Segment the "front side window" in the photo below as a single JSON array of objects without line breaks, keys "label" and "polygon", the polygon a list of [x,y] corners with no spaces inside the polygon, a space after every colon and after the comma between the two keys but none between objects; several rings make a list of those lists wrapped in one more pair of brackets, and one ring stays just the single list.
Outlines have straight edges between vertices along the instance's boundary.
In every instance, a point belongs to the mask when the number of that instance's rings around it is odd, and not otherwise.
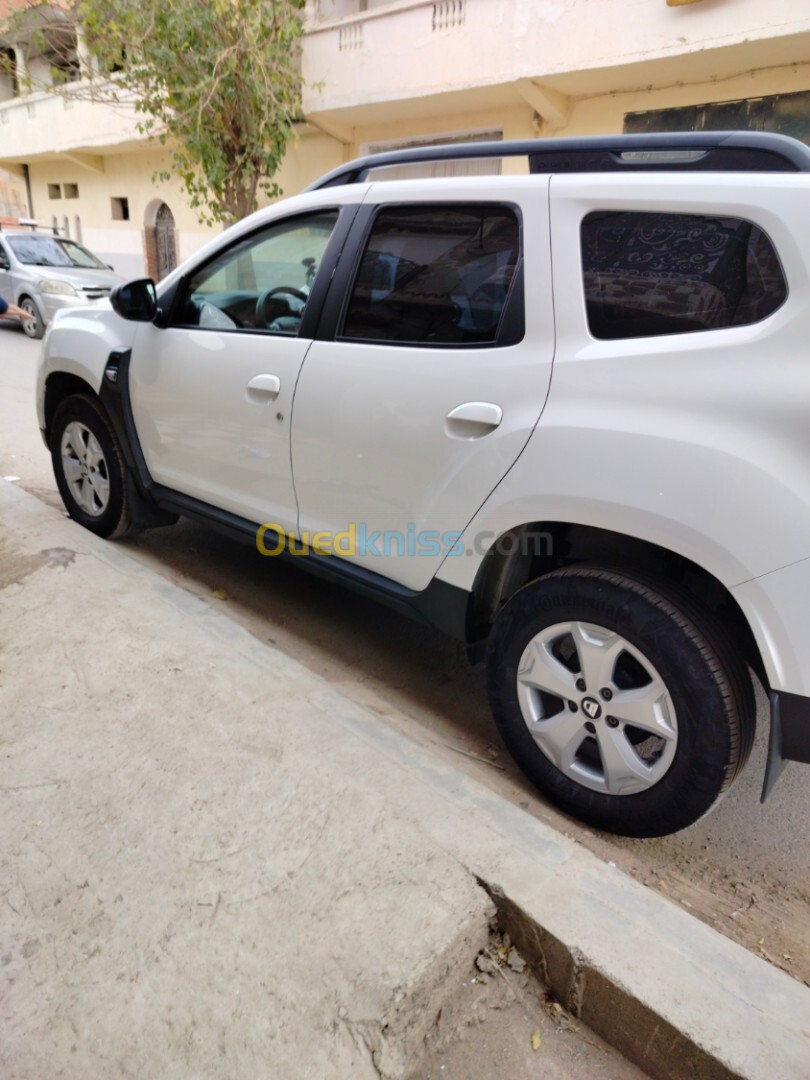
[{"label": "front side window", "polygon": [[786,298],[787,288],[779,259],[767,235],[755,225],[742,219],[687,214],[608,211],[591,213],[582,221],[581,240],[585,298],[589,329],[595,338],[612,339],[671,334],[747,325],[759,321],[777,309]]},{"label": "front side window", "polygon": [[515,211],[507,207],[471,204],[449,205],[388,206],[377,214],[353,286],[342,330],[343,338],[423,345],[495,343],[520,255],[520,227]]},{"label": "front side window", "polygon": [[176,325],[218,329],[261,331],[289,335],[297,335],[315,276],[337,219],[337,211],[326,211],[277,223],[241,241],[215,257],[191,277],[174,321]]}]

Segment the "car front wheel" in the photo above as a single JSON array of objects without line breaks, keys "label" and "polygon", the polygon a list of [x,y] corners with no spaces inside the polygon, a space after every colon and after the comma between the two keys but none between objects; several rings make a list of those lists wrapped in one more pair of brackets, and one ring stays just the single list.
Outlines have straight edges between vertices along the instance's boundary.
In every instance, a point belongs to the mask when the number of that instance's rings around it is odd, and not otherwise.
[{"label": "car front wheel", "polygon": [[41,339],[45,331],[45,324],[43,320],[38,307],[34,301],[28,297],[23,297],[19,305],[21,309],[32,317],[21,320],[23,329],[27,336],[33,339]]},{"label": "car front wheel", "polygon": [[117,439],[100,405],[90,396],[76,395],[65,399],[57,408],[50,430],[50,445],[54,475],[64,504],[71,518],[98,535],[111,538],[124,536],[130,529],[130,517],[127,503],[123,454]]},{"label": "car front wheel", "polygon": [[663,836],[688,826],[705,814],[734,780],[746,762],[755,734],[753,687],[744,663],[712,622],[691,611],[687,600],[671,598],[656,586],[609,570],[574,568],[557,571],[524,587],[506,604],[495,623],[488,651],[488,690],[496,723],[513,757],[539,790],[572,816],[599,829],[636,837]]}]

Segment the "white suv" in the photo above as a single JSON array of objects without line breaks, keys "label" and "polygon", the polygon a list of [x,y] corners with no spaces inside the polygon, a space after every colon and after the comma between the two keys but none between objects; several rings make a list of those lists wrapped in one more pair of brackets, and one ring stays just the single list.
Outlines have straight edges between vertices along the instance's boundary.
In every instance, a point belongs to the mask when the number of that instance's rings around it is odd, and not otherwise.
[{"label": "white suv", "polygon": [[[780,136],[750,133],[699,133],[453,146],[378,155],[343,166],[304,193],[253,215],[218,237],[161,283],[134,282],[113,291],[112,307],[59,312],[46,338],[38,378],[38,416],[68,513],[98,535],[113,537],[186,515],[228,530],[269,554],[305,553],[298,563],[455,634],[487,662],[490,701],[503,740],[536,787],[569,813],[599,828],[635,836],[663,835],[689,825],[710,809],[743,768],[755,734],[752,671],[771,695],[770,753],[763,798],[787,759],[810,762],[810,365],[810,294],[807,221],[810,204],[810,148]],[[383,167],[425,160],[527,157],[530,174],[385,181]]]}]

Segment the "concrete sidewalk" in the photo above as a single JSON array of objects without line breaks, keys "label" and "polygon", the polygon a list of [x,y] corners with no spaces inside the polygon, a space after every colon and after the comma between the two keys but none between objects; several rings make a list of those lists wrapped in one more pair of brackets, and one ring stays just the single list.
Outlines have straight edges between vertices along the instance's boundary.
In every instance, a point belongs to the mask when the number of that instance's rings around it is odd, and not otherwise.
[{"label": "concrete sidewalk", "polygon": [[414,1074],[427,1033],[452,986],[486,944],[493,897],[513,938],[567,1007],[652,1076],[805,1080],[810,1074],[810,991],[478,784],[337,693],[313,673],[249,635],[222,612],[169,584],[128,556],[124,546],[100,541],[12,485],[0,481],[0,1072],[5,1077],[153,1077],[405,1078]]}]

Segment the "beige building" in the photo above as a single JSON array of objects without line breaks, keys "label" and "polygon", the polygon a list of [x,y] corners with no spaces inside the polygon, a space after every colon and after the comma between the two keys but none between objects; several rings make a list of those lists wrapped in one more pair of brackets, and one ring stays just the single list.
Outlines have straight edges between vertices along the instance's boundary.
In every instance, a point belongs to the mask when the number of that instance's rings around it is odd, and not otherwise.
[{"label": "beige building", "polygon": [[[625,131],[749,128],[785,132],[810,142],[810,2],[804,0],[559,0],[315,0],[309,4],[303,59],[305,117],[278,179],[288,195],[337,164],[370,150],[437,141],[607,134]],[[58,96],[25,84],[25,71],[47,78],[54,59],[7,38],[4,45],[17,64],[18,77],[0,75],[0,164],[17,176],[17,191],[30,191],[31,212],[41,223],[54,224],[83,241],[123,274],[159,273],[169,264],[192,253],[211,234],[197,222],[177,183],[158,183],[153,177],[167,165],[166,152],[138,134],[133,114],[89,101],[83,91],[82,71],[92,60],[78,41],[70,70],[50,73],[68,81],[68,92]],[[487,163],[466,169],[500,167]]]}]

